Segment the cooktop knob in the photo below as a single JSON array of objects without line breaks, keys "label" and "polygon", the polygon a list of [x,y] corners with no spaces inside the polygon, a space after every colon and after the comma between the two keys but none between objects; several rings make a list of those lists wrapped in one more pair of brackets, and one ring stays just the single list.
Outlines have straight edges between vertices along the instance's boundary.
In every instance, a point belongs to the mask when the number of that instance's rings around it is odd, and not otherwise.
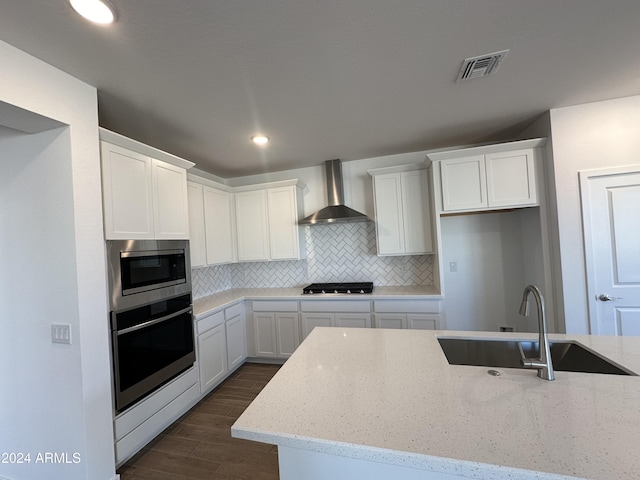
[{"label": "cooktop knob", "polygon": [[323,289],[321,293],[323,293],[324,295],[325,291]]},{"label": "cooktop knob", "polygon": [[352,292],[349,290],[348,289],[346,293],[349,294]]},{"label": "cooktop knob", "polygon": [[360,290],[360,293],[363,294],[365,293],[364,290]]}]

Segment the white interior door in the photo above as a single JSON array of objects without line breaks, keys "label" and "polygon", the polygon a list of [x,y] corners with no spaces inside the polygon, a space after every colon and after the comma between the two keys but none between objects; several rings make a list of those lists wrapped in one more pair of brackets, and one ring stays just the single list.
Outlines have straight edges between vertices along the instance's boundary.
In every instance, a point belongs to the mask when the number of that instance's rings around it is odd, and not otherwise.
[{"label": "white interior door", "polygon": [[632,166],[585,172],[580,173],[589,305],[591,332],[595,334],[626,335],[640,335],[640,166]]}]

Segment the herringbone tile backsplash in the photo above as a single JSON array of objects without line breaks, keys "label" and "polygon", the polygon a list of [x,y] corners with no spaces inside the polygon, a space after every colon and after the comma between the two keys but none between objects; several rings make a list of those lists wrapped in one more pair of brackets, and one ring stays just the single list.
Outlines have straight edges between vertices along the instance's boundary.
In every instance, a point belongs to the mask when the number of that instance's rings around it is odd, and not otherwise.
[{"label": "herringbone tile backsplash", "polygon": [[373,281],[374,285],[389,286],[433,285],[433,255],[415,256],[381,257],[376,256],[375,225],[371,222],[357,223],[314,226],[305,226],[305,235],[307,250],[307,258],[299,261],[288,261],[241,263],[193,269],[192,276],[194,299],[232,288],[249,288],[302,287],[307,284],[318,282],[336,282]]}]

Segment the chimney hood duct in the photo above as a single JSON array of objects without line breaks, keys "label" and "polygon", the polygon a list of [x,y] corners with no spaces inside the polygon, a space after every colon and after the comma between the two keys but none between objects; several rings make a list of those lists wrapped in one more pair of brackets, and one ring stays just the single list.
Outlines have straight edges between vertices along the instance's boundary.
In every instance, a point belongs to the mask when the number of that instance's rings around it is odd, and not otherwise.
[{"label": "chimney hood duct", "polygon": [[343,180],[341,162],[339,159],[331,160],[325,162],[325,168],[328,202],[328,206],[297,222],[301,225],[314,225],[338,223],[364,222],[369,220],[367,216],[344,205],[344,197]]}]

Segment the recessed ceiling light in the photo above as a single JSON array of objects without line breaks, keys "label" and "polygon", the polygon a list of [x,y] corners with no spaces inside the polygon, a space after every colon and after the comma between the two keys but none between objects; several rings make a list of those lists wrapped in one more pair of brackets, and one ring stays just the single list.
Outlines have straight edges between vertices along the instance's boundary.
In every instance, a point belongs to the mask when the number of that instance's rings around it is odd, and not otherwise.
[{"label": "recessed ceiling light", "polygon": [[252,142],[253,142],[258,145],[265,145],[270,141],[269,137],[268,137],[264,135],[258,134],[251,137]]},{"label": "recessed ceiling light", "polygon": [[106,0],[68,0],[75,11],[85,18],[95,23],[102,24],[109,24],[113,23],[115,19],[115,15],[113,7]]}]

